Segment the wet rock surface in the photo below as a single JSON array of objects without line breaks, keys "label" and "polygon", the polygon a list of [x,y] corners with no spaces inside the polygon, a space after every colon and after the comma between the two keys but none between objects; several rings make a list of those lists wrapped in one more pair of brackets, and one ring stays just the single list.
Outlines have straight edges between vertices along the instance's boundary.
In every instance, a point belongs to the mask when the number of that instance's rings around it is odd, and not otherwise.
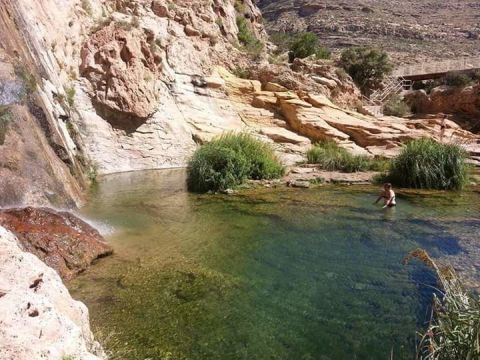
[{"label": "wet rock surface", "polygon": [[82,220],[67,212],[61,212],[46,208],[39,208],[27,207],[23,208],[0,210],[0,225],[14,233],[25,250],[35,255],[58,272],[63,279],[70,279],[77,274],[85,270],[95,259],[112,254],[112,249],[105,241],[99,232]]}]

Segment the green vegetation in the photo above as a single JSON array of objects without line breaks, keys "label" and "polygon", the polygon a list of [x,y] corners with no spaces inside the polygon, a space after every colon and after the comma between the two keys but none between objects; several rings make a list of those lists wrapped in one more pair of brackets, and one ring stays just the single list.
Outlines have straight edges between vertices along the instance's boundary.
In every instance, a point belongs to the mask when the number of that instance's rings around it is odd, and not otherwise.
[{"label": "green vegetation", "polygon": [[384,114],[390,116],[403,117],[407,116],[411,114],[411,109],[409,105],[403,100],[401,96],[397,95],[393,95],[385,104],[383,110]]},{"label": "green vegetation", "polygon": [[310,32],[305,33],[297,34],[296,38],[291,45],[290,50],[293,54],[294,58],[305,58],[314,54],[317,59],[329,59],[331,54],[329,50],[319,45],[319,40],[317,35]]},{"label": "green vegetation", "polygon": [[444,80],[444,84],[449,86],[462,88],[468,86],[472,83],[473,79],[468,74],[459,72],[450,72],[445,76]]},{"label": "green vegetation", "polygon": [[232,70],[232,72],[236,77],[244,79],[249,79],[250,75],[250,71],[248,69],[240,67],[236,67],[236,68]]},{"label": "green vegetation", "polygon": [[410,142],[406,144],[399,155],[392,162],[388,176],[389,181],[398,186],[421,189],[460,190],[465,186],[468,180],[468,165],[466,164],[467,152],[461,147],[454,144],[442,144],[437,142],[432,139],[422,138]]},{"label": "green vegetation", "polygon": [[331,55],[330,49],[320,46],[318,36],[315,34],[310,32],[292,33],[277,32],[271,34],[270,39],[278,47],[277,53],[284,53],[288,51],[292,52],[294,58],[304,58],[313,55],[315,55],[317,59],[329,59]]},{"label": "green vegetation", "polygon": [[413,90],[425,90],[429,94],[435,88],[440,86],[445,85],[458,88],[463,88],[471,85],[478,84],[480,77],[480,73],[477,69],[477,71],[465,72],[461,72],[455,71],[447,73],[444,77],[433,80],[419,81],[415,82],[413,86]]},{"label": "green vegetation", "polygon": [[366,156],[354,155],[349,152],[345,149],[340,147],[334,141],[324,141],[313,146],[307,153],[308,162],[314,164],[318,164],[322,169],[330,171],[340,171],[349,173],[363,171],[385,171],[388,167],[388,161],[381,159],[373,159]]},{"label": "green vegetation", "polygon": [[254,56],[258,56],[262,52],[264,44],[259,40],[251,29],[249,24],[247,20],[243,15],[239,15],[236,19],[237,26],[239,30],[237,36],[240,43],[244,48],[247,52]]},{"label": "green vegetation", "polygon": [[4,145],[7,131],[10,123],[12,120],[12,115],[9,108],[6,106],[0,105],[0,145]]},{"label": "green vegetation", "polygon": [[236,0],[234,4],[234,7],[238,14],[244,14],[246,12],[246,8],[244,2],[241,0]]},{"label": "green vegetation", "polygon": [[284,174],[284,169],[272,149],[269,145],[258,140],[247,134],[240,134],[228,133],[200,147],[195,153],[189,163],[188,176],[187,182],[189,190],[196,192],[221,191],[241,185],[246,179],[252,179],[257,180],[278,178]]},{"label": "green vegetation", "polygon": [[22,64],[17,64],[19,65],[16,65],[14,70],[17,77],[22,81],[24,88],[24,92],[23,97],[27,97],[35,92],[37,88],[37,81],[34,75]]},{"label": "green vegetation", "polygon": [[418,258],[435,271],[439,280],[440,288],[438,292],[433,294],[433,314],[426,332],[422,335],[416,358],[420,360],[480,359],[480,300],[478,296],[467,291],[453,269],[449,266],[439,267],[429,256],[425,250],[417,249],[410,253],[404,261],[406,263],[413,257]]},{"label": "green vegetation", "polygon": [[73,108],[74,106],[76,90],[75,89],[72,85],[71,87],[69,87],[65,90],[66,96],[66,101],[70,108]]},{"label": "green vegetation", "polygon": [[378,49],[363,47],[356,48],[351,48],[344,51],[341,56],[340,64],[352,78],[361,89],[365,93],[378,87],[386,75],[390,74],[393,69],[393,67],[386,52]]}]

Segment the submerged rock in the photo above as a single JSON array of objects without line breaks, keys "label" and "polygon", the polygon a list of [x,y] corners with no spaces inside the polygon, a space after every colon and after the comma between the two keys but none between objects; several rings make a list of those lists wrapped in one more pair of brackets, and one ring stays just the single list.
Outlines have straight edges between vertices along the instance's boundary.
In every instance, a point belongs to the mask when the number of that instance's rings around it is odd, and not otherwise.
[{"label": "submerged rock", "polygon": [[35,255],[58,272],[62,278],[69,279],[86,269],[94,260],[112,253],[112,249],[105,241],[98,231],[69,212],[61,212],[46,208],[39,208],[28,207],[15,209],[0,210],[0,225],[16,234],[19,241],[25,250]]},{"label": "submerged rock", "polygon": [[18,360],[49,359],[56,360],[69,358],[83,360],[93,360],[105,358],[102,348],[94,339],[90,329],[88,311],[83,303],[73,300],[58,274],[35,256],[23,251],[14,235],[0,226],[0,359],[5,360]]}]

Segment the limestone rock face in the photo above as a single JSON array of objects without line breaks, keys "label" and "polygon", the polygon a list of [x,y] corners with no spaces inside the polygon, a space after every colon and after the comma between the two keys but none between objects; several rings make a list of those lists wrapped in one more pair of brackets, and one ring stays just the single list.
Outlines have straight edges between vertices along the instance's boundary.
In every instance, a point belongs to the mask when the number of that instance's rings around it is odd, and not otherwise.
[{"label": "limestone rock face", "polygon": [[138,28],[126,29],[124,28],[132,25],[123,25],[113,22],[111,24],[101,29],[90,37],[81,50],[82,63],[80,69],[81,75],[88,79],[92,89],[92,98],[94,103],[105,116],[109,117],[109,111],[113,111],[112,116],[130,115],[137,118],[147,118],[157,109],[157,93],[156,80],[161,61],[160,57],[152,52],[154,39],[153,34]]},{"label": "limestone rock face", "polygon": [[84,270],[96,259],[111,254],[112,250],[97,230],[75,216],[67,212],[59,212],[45,208],[28,208],[0,210],[0,225],[15,233],[24,249],[36,255],[48,265],[56,270],[64,279],[68,279]]},{"label": "limestone rock face", "polygon": [[104,353],[100,346],[94,339],[90,329],[88,311],[83,303],[73,300],[58,274],[33,255],[22,250],[13,234],[0,226],[0,351],[2,360],[28,360],[37,359],[56,360],[68,358],[87,360],[97,360],[105,358]]}]

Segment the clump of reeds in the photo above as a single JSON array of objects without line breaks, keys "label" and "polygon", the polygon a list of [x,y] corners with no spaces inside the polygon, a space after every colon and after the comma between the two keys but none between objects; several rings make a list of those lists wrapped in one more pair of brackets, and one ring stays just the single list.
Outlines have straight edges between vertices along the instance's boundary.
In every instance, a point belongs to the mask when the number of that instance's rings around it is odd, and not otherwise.
[{"label": "clump of reeds", "polygon": [[454,144],[445,144],[439,143],[432,139],[426,138],[423,138],[411,141],[406,144],[399,155],[393,160],[388,177],[391,182],[398,186],[421,189],[456,190],[460,190],[468,183],[468,167],[466,160],[468,156],[465,150],[461,146]]},{"label": "clump of reeds", "polygon": [[412,257],[419,258],[436,272],[440,285],[440,295],[434,294],[432,315],[427,330],[422,334],[417,354],[417,360],[450,360],[463,359],[467,360],[480,359],[480,303],[478,295],[474,295],[466,290],[459,278],[451,267],[438,267],[423,249],[417,249],[407,256],[405,263]]}]

